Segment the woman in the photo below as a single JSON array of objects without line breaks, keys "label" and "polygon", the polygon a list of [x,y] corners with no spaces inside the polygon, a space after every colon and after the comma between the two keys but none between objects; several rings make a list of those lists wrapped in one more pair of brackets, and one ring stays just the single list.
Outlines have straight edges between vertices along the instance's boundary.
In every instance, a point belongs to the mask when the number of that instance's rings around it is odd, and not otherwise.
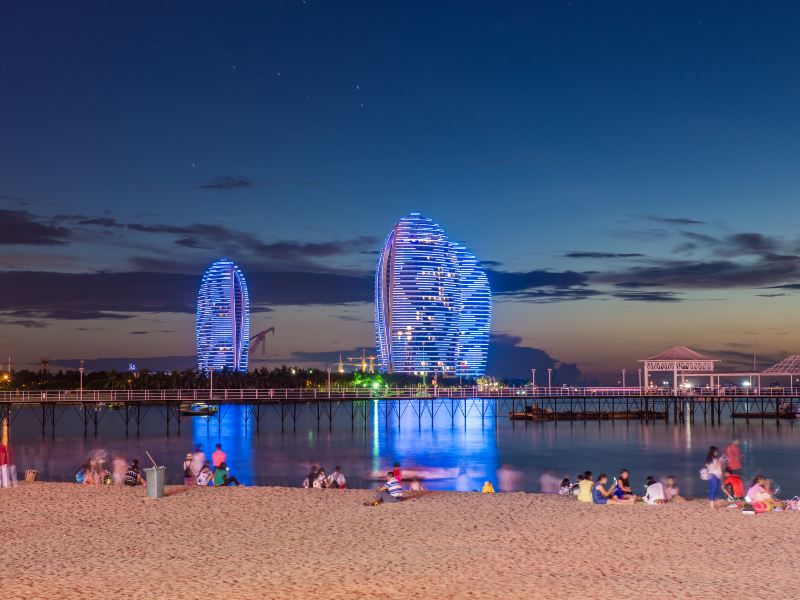
[{"label": "woman", "polygon": [[617,499],[622,500],[635,497],[632,491],[629,478],[630,477],[628,469],[622,469],[620,472],[619,477],[615,482],[614,495]]},{"label": "woman", "polygon": [[214,468],[213,479],[213,485],[217,487],[223,487],[232,485],[239,486],[240,484],[236,477],[229,475],[229,470],[226,463],[222,462],[219,466]]},{"label": "woman", "polygon": [[770,481],[761,475],[757,475],[753,481],[753,485],[747,491],[746,496],[751,503],[764,503],[769,511],[783,504],[774,498],[770,486]]},{"label": "woman", "polygon": [[616,498],[613,490],[608,490],[605,486],[608,480],[607,474],[602,473],[598,478],[597,482],[592,489],[592,501],[596,504],[602,505],[609,504],[623,504],[632,503],[634,500],[633,496],[623,499]]},{"label": "woman", "polygon": [[717,447],[710,447],[706,458],[705,467],[707,475],[708,495],[709,504],[712,509],[716,508],[716,500],[718,497],[721,489],[722,475],[722,461],[719,455],[719,451]]},{"label": "woman", "polygon": [[592,479],[592,474],[589,470],[583,474],[583,478],[579,480],[579,490],[577,496],[578,501],[582,502],[591,503],[593,502],[593,494],[594,482]]},{"label": "woman", "polygon": [[667,502],[682,502],[685,500],[680,494],[680,490],[675,477],[671,475],[666,478],[666,482],[664,485],[664,494]]}]

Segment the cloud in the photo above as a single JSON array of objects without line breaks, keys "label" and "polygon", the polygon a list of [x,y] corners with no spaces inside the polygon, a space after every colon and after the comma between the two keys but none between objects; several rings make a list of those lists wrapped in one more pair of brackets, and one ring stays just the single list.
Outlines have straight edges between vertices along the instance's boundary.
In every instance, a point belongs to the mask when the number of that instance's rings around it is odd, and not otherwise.
[{"label": "cloud", "polygon": [[800,290],[800,283],[794,283],[790,284],[786,284],[782,285],[770,286],[763,289],[780,289],[789,290],[793,291]]},{"label": "cloud", "polygon": [[62,245],[67,243],[71,233],[67,228],[49,225],[39,222],[36,217],[27,211],[7,210],[0,210],[0,245]]},{"label": "cloud", "polygon": [[195,188],[200,189],[222,191],[248,189],[262,186],[263,182],[256,181],[246,176],[219,176],[200,183]]},{"label": "cloud", "polygon": [[522,341],[520,337],[504,333],[496,333],[491,335],[487,366],[487,374],[503,378],[521,378],[529,381],[531,376],[531,369],[537,368],[537,385],[547,381],[547,368],[554,368],[552,383],[556,385],[577,383],[582,375],[576,364],[564,363],[552,357],[545,350],[520,345]]},{"label": "cloud", "polygon": [[706,225],[705,221],[698,220],[690,218],[670,217],[655,215],[646,215],[644,218],[651,221],[673,225],[680,225],[684,226],[691,225]]},{"label": "cloud", "polygon": [[780,297],[784,297],[788,294],[782,293],[773,293],[771,294],[755,294],[755,296],[760,297],[769,298]]},{"label": "cloud", "polygon": [[625,301],[656,302],[678,302],[683,301],[674,292],[652,291],[637,291],[633,292],[620,292],[613,294],[614,297]]},{"label": "cloud", "polygon": [[69,309],[56,308],[42,310],[20,309],[4,313],[5,316],[16,317],[30,317],[42,319],[71,320],[86,320],[109,319],[116,320],[129,319],[133,315],[91,310],[75,310]]},{"label": "cloud", "polygon": [[13,325],[20,326],[26,328],[46,328],[49,324],[45,322],[27,319],[9,319],[0,317],[0,325]]},{"label": "cloud", "polygon": [[563,255],[568,258],[584,258],[599,259],[622,258],[629,258],[642,257],[645,255],[638,253],[620,253],[598,252],[592,252],[574,251]]},{"label": "cloud", "polygon": [[559,272],[554,272],[542,270],[538,270],[523,272],[510,272],[487,269],[486,273],[492,290],[495,295],[513,294],[527,290],[531,288],[546,287],[562,288],[576,286],[583,286],[587,284],[587,275],[573,271]]}]

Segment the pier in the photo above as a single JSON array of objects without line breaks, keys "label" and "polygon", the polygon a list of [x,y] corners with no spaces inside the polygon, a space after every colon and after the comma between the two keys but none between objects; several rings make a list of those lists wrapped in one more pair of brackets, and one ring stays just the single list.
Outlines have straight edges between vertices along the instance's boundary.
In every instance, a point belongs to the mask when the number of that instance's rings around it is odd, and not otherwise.
[{"label": "pier", "polygon": [[[365,427],[377,417],[387,428],[390,422],[422,425],[423,420],[432,422],[439,413],[446,413],[453,426],[474,414],[483,419],[511,418],[514,426],[528,426],[529,422],[592,420],[626,420],[682,422],[699,420],[714,423],[727,418],[754,420],[795,418],[800,410],[800,393],[793,388],[696,388],[691,392],[623,387],[558,387],[536,386],[487,388],[422,386],[401,388],[338,388],[119,390],[37,390],[0,392],[0,415],[10,428],[19,414],[28,411],[34,414],[41,425],[42,436],[55,436],[58,423],[66,414],[75,413],[82,419],[85,436],[97,435],[100,424],[107,418],[122,418],[126,433],[139,434],[144,416],[155,413],[163,418],[166,434],[181,433],[181,422],[188,418],[203,418],[220,422],[230,414],[229,406],[238,405],[244,409],[236,412],[246,422],[252,419],[256,433],[266,419],[278,419],[281,430],[295,429],[302,415],[311,415],[318,428],[332,428],[336,415],[345,415],[353,427]],[[192,408],[201,409],[193,415]]]}]

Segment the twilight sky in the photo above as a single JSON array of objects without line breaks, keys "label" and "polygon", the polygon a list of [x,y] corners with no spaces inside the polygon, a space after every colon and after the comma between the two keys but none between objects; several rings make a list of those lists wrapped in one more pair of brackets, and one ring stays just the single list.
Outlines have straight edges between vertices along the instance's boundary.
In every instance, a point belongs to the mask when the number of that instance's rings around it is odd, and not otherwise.
[{"label": "twilight sky", "polygon": [[97,368],[135,358],[140,367],[190,367],[194,351],[194,299],[204,267],[225,255],[245,270],[253,303],[253,331],[276,326],[261,366],[286,362],[319,366],[373,344],[372,275],[377,250],[394,221],[415,209],[432,218],[485,262],[495,293],[491,370],[497,374],[526,376],[528,369],[573,362],[587,380],[614,381],[619,370],[672,344],[686,344],[726,360],[725,369],[746,368],[755,349],[760,368],[800,348],[796,311],[800,281],[800,35],[800,7],[794,2],[605,3],[596,1],[408,3],[293,1],[252,3],[192,2],[14,2],[0,8],[0,354],[20,367],[46,356],[63,364],[84,357]]}]

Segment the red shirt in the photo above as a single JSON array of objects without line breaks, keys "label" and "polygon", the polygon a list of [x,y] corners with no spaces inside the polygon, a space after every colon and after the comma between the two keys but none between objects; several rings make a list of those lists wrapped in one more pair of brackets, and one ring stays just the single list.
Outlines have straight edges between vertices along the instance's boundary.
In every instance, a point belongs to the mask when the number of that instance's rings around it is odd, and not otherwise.
[{"label": "red shirt", "polygon": [[742,479],[737,475],[730,475],[724,479],[723,485],[730,485],[733,491],[733,496],[737,498],[742,498],[745,496],[744,491]]},{"label": "red shirt", "polygon": [[212,453],[212,462],[214,467],[220,467],[221,463],[226,462],[226,455],[224,451],[220,450],[216,450],[216,451]]},{"label": "red shirt", "polygon": [[739,470],[742,468],[741,457],[741,451],[737,444],[732,444],[727,447],[726,452],[726,456],[728,464],[728,468],[732,470]]},{"label": "red shirt", "polygon": [[402,480],[402,476],[400,467],[394,467],[393,470],[393,475],[395,479],[399,482],[403,481]]},{"label": "red shirt", "polygon": [[7,449],[5,444],[0,443],[0,466],[9,464],[8,454]]}]

